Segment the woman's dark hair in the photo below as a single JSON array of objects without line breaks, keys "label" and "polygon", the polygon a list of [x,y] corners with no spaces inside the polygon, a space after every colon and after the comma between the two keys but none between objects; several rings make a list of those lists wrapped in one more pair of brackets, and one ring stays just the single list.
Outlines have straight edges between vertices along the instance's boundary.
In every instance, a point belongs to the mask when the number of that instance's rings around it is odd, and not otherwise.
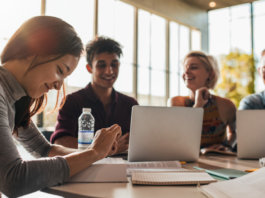
[{"label": "woman's dark hair", "polygon": [[[74,29],[71,25],[60,19],[55,17],[49,16],[37,16],[28,20],[20,26],[18,30],[12,36],[3,50],[1,56],[1,60],[2,64],[6,63],[7,61],[23,59],[32,56],[36,57],[39,56],[43,56],[56,55],[56,58],[39,63],[32,63],[29,69],[31,69],[39,65],[58,59],[67,54],[74,55],[72,56],[80,57],[83,50],[83,46],[81,40],[78,36]],[[28,96],[23,97],[15,103],[16,112],[15,123],[15,129],[22,126],[27,127],[30,122],[30,117],[39,111],[43,105],[45,97],[44,95],[39,98],[35,99]]]}]

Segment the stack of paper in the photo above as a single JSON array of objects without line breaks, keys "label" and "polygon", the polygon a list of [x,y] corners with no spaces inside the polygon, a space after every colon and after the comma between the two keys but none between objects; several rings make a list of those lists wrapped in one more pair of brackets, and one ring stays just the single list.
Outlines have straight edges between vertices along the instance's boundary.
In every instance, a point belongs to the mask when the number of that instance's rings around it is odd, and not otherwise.
[{"label": "stack of paper", "polygon": [[69,182],[128,182],[126,174],[127,165],[125,161],[123,159],[119,158],[105,158],[93,164],[89,167],[70,178]]},{"label": "stack of paper", "polygon": [[238,198],[247,197],[256,198],[260,198],[265,196],[265,190],[264,186],[265,182],[265,167],[256,171],[235,179],[224,181],[219,182],[205,186],[201,187],[202,192],[208,197],[221,198]]}]

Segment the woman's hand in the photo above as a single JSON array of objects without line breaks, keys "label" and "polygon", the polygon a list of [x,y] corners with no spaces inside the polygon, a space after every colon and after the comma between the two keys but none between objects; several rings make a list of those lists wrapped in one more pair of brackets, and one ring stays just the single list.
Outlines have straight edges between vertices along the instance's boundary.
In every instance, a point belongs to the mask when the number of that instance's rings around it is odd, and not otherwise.
[{"label": "woman's hand", "polygon": [[94,138],[92,143],[87,149],[69,154],[64,156],[67,162],[69,167],[70,173],[69,172],[70,177],[74,175],[82,170],[86,168],[95,162],[108,156],[114,154],[117,150],[117,141],[118,139],[121,135],[121,129],[119,125],[115,124],[108,128],[104,128],[97,131]]},{"label": "woman's hand", "polygon": [[208,89],[209,88],[204,87],[197,89],[195,92],[195,101],[193,107],[203,107],[208,101],[211,97],[211,95]]},{"label": "woman's hand", "polygon": [[118,144],[117,142],[119,137],[121,136],[121,129],[119,125],[115,124],[108,128],[104,128],[97,131],[95,135],[94,139],[92,143],[89,147],[89,149],[95,150],[97,154],[99,159],[104,158],[109,155],[111,155],[117,152]]}]

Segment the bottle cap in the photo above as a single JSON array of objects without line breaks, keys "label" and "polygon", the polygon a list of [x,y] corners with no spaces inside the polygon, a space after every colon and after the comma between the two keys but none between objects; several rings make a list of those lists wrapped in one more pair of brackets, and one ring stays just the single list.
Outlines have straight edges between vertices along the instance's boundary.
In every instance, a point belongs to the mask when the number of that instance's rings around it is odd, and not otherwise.
[{"label": "bottle cap", "polygon": [[90,113],[91,112],[91,108],[83,108],[82,111],[84,113]]}]

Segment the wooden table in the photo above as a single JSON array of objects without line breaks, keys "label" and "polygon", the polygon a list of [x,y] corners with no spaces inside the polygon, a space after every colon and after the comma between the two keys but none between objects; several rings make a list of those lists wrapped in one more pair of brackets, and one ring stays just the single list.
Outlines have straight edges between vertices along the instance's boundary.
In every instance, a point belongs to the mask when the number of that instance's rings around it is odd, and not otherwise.
[{"label": "wooden table", "polygon": [[[169,198],[175,197],[174,198],[182,197],[180,198],[191,197],[205,198],[205,196],[200,192],[196,186],[138,186],[132,185],[130,181],[129,183],[85,183],[65,184],[61,186],[58,186],[43,190],[44,192],[71,198],[72,197],[78,198],[89,197],[97,197],[120,198],[146,198],[150,197],[154,198],[158,197]],[[182,168],[193,169],[193,166],[198,166],[204,168],[210,169],[221,168],[231,168],[244,171],[244,170],[249,169],[258,168],[259,166],[258,160],[240,160],[233,156],[215,155],[208,155],[206,156],[201,156],[197,162],[193,163],[188,163],[182,166],[184,167]]]}]

